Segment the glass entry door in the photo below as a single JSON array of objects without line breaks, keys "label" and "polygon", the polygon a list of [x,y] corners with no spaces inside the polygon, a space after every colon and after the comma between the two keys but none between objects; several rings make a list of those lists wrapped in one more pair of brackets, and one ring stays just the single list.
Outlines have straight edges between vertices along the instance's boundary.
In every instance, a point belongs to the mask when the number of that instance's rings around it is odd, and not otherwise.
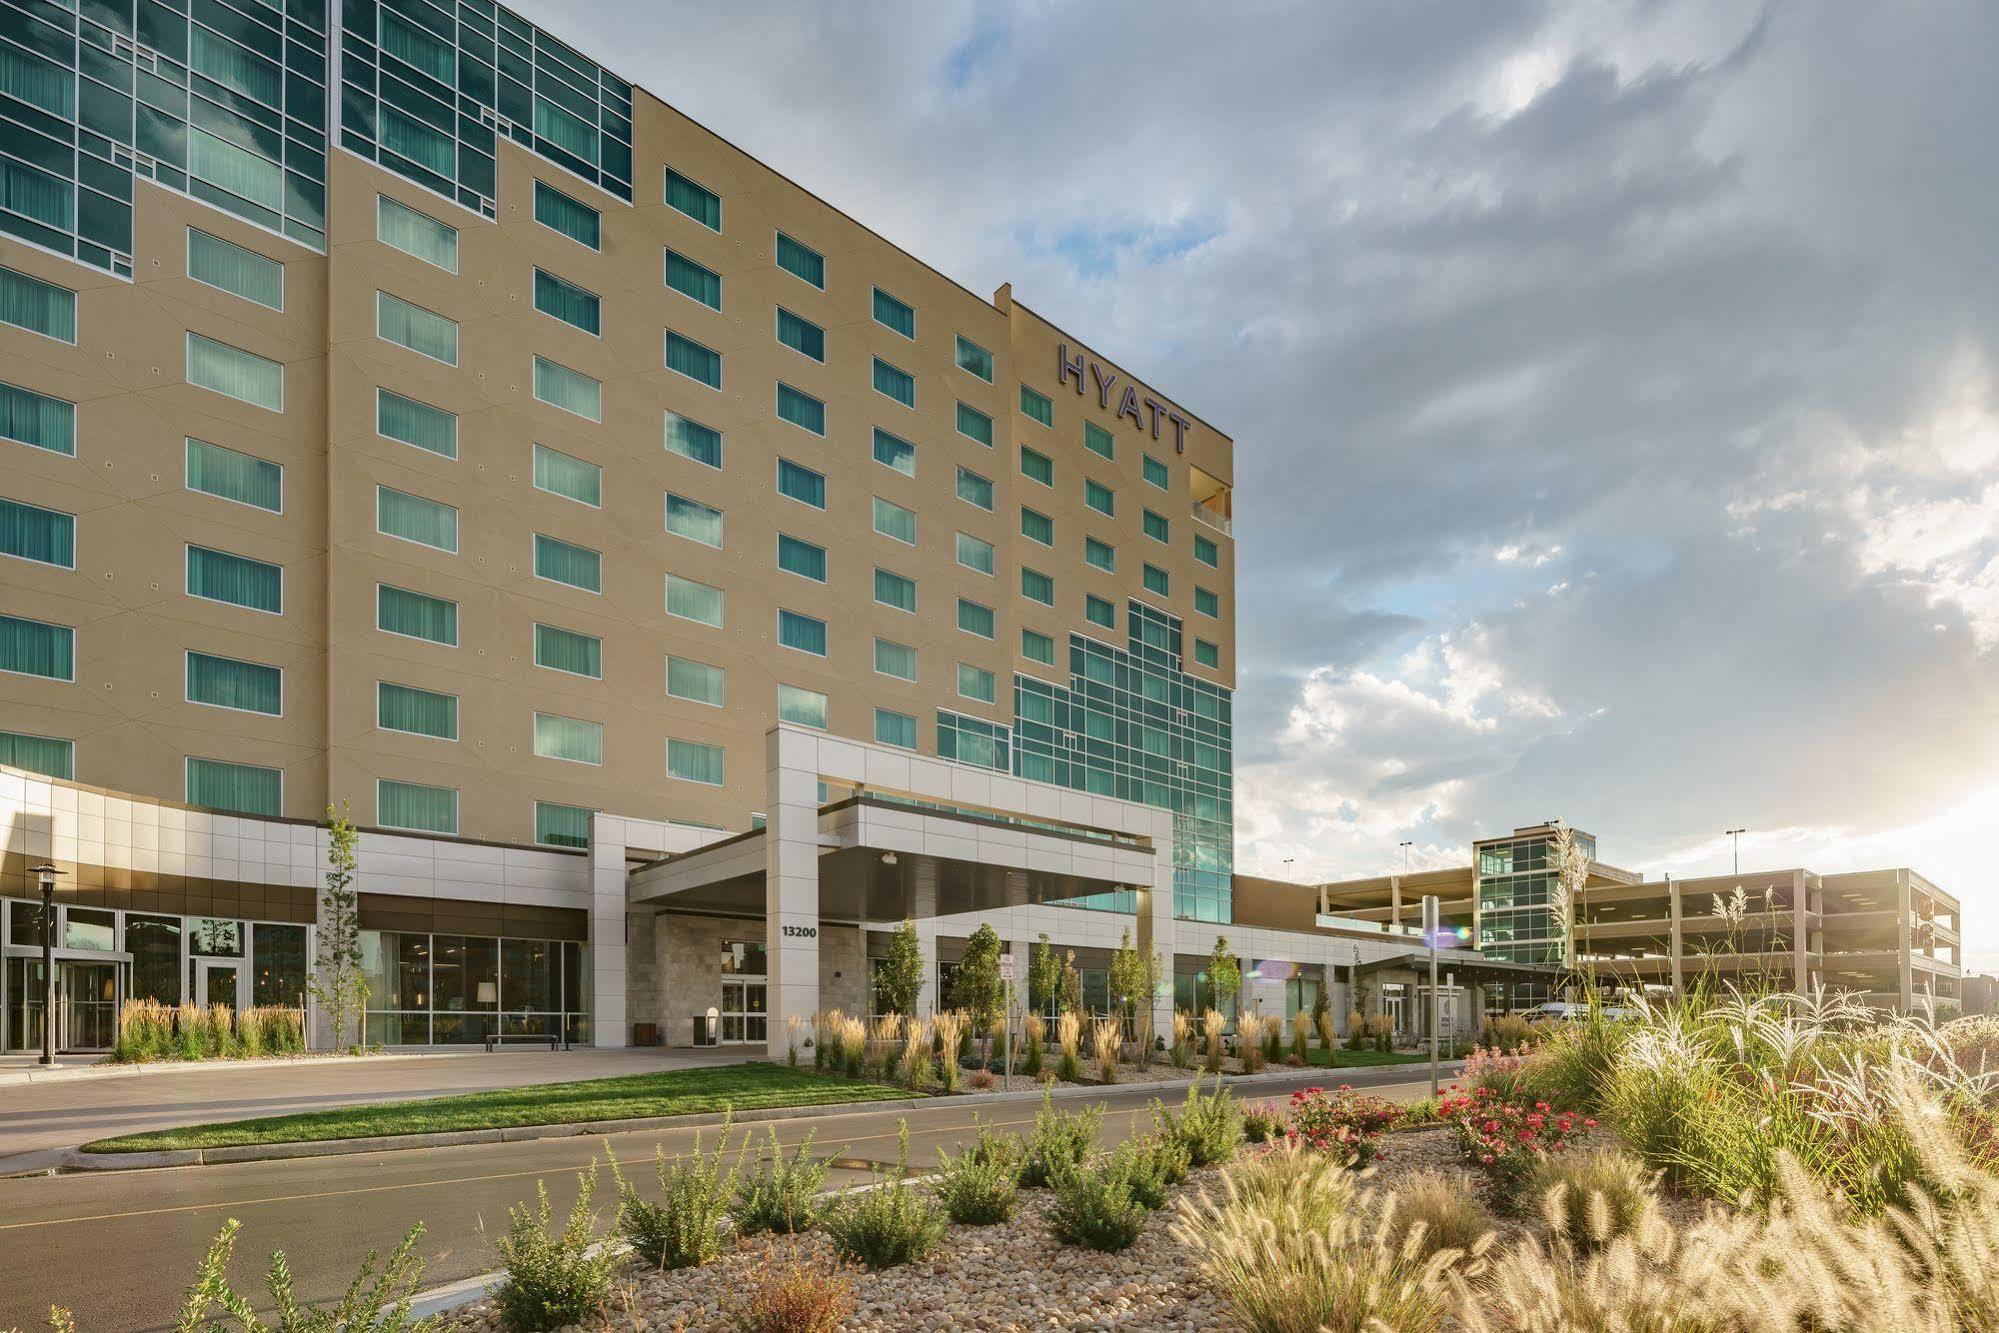
[{"label": "glass entry door", "polygon": [[41,959],[16,956],[5,959],[5,979],[6,1003],[4,1050],[21,1052],[40,1051],[43,1039],[43,1015],[45,1004],[45,976]]},{"label": "glass entry door", "polygon": [[118,965],[114,963],[61,961],[57,963],[59,1015],[57,1037],[59,1048],[66,1051],[108,1051],[117,1043]]},{"label": "glass entry door", "polygon": [[225,1006],[233,1015],[238,1009],[242,964],[235,960],[196,959],[195,1003],[204,1008],[217,1004]]},{"label": "glass entry door", "polygon": [[724,1043],[764,1043],[767,1039],[767,986],[763,979],[725,978],[722,985],[721,1026],[719,1040]]}]

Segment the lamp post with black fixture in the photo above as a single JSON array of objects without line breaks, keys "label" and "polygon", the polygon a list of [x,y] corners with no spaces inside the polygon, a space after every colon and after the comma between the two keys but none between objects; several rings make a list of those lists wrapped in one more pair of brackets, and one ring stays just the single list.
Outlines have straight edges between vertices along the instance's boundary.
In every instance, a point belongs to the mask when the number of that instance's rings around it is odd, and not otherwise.
[{"label": "lamp post with black fixture", "polygon": [[54,904],[55,878],[63,872],[51,863],[45,862],[35,868],[34,872],[38,878],[42,905],[44,996],[43,1033],[41,1064],[51,1067],[55,1062],[55,1033],[57,990],[54,969],[55,908]]}]

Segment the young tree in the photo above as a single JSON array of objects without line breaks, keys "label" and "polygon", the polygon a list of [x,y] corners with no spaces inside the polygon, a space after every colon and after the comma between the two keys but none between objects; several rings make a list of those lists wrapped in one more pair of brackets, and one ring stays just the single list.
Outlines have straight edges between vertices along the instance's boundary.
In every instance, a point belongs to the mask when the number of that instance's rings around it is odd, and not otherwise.
[{"label": "young tree", "polygon": [[1211,988],[1215,998],[1215,1009],[1226,1014],[1240,989],[1242,980],[1239,962],[1232,953],[1225,936],[1218,936],[1210,956],[1207,969]]},{"label": "young tree", "polygon": [[1077,1013],[1080,1017],[1082,1010],[1082,990],[1080,973],[1075,964],[1075,955],[1073,949],[1064,951],[1059,983],[1059,1007],[1062,1011]]},{"label": "young tree", "polygon": [[1122,932],[1120,944],[1113,953],[1108,972],[1108,984],[1114,1014],[1122,1020],[1129,1022],[1136,1019],[1140,999],[1146,995],[1144,970],[1146,970],[1132,944],[1130,927],[1126,927]]},{"label": "young tree", "polygon": [[1058,995],[1062,980],[1062,965],[1052,947],[1047,933],[1042,932],[1032,951],[1028,977],[1028,1001],[1030,1013],[1045,1014]]},{"label": "young tree", "polygon": [[961,957],[952,995],[952,1005],[965,1014],[981,1037],[981,1064],[989,1063],[991,1031],[1001,1016],[1004,992],[1000,971],[1001,941],[991,924],[982,924],[969,939]]},{"label": "young tree", "polygon": [[347,1047],[345,1036],[349,1016],[355,1021],[354,1049],[364,1042],[363,1020],[369,991],[359,948],[358,894],[352,886],[357,866],[357,832],[344,804],[338,812],[328,805],[329,858],[316,932],[316,966],[308,981],[309,991],[329,1016],[334,1050]]},{"label": "young tree", "polygon": [[914,1016],[924,977],[924,962],[920,943],[913,922],[905,919],[892,932],[886,957],[875,981],[879,1002],[885,1012]]}]

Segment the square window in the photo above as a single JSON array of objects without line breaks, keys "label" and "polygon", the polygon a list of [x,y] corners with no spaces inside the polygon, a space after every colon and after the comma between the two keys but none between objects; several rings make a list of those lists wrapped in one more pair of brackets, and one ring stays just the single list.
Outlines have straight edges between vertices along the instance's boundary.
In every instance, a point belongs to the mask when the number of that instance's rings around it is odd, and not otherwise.
[{"label": "square window", "polygon": [[958,498],[979,508],[989,511],[993,510],[994,498],[993,482],[960,466],[957,471],[956,490]]},{"label": "square window", "polygon": [[993,672],[965,663],[959,663],[957,667],[957,678],[958,692],[961,696],[990,704],[996,702],[996,679]]},{"label": "square window", "polygon": [[1108,516],[1114,516],[1115,506],[1115,494],[1111,488],[1093,479],[1085,479],[1084,500],[1086,506]]},{"label": "square window", "polygon": [[1111,432],[1093,422],[1085,422],[1084,445],[1091,451],[1107,459],[1114,459],[1115,443]]},{"label": "square window", "polygon": [[1162,596],[1170,595],[1170,580],[1166,571],[1150,564],[1145,564],[1142,569],[1142,585],[1149,591]]},{"label": "square window", "polygon": [[913,750],[918,749],[918,723],[914,717],[878,708],[875,711],[875,736],[878,743]]},{"label": "square window", "polygon": [[777,471],[777,488],[780,494],[822,510],[827,506],[826,478],[822,474],[786,459],[779,457]]},{"label": "square window", "polygon": [[780,720],[823,730],[829,727],[829,697],[823,693],[782,683],[778,687],[778,716]]},{"label": "square window", "polygon": [[873,384],[876,391],[890,398],[905,407],[914,407],[916,393],[914,376],[877,357],[873,363]]},{"label": "square window", "polygon": [[915,313],[912,307],[877,287],[873,289],[873,316],[874,320],[904,337],[914,340],[915,336]]},{"label": "square window", "polygon": [[601,507],[602,485],[602,468],[598,465],[537,443],[534,447],[534,487],[573,500],[591,507]]},{"label": "square window", "polygon": [[1143,457],[1143,477],[1146,482],[1160,489],[1165,490],[1170,488],[1170,473],[1167,465],[1148,454]]},{"label": "square window", "polygon": [[825,332],[821,327],[779,306],[776,312],[776,338],[783,345],[817,362],[824,363],[826,356]]},{"label": "square window", "polygon": [[1102,598],[1092,595],[1086,595],[1085,616],[1090,622],[1109,629],[1114,629],[1116,624],[1115,609],[1112,603]]},{"label": "square window", "polygon": [[1050,458],[1025,446],[1020,447],[1020,471],[1029,478],[1044,485],[1052,487],[1054,483],[1054,465]]},{"label": "square window", "polygon": [[1025,598],[1053,607],[1055,598],[1055,585],[1053,577],[1023,566],[1021,570],[1021,593]]},{"label": "square window", "polygon": [[993,422],[990,416],[960,402],[956,409],[956,428],[959,433],[987,447],[992,447],[994,437]]},{"label": "square window", "polygon": [[878,673],[913,683],[917,678],[918,664],[918,654],[915,648],[878,638],[874,640],[875,656],[875,669]]},{"label": "square window", "polygon": [[724,543],[724,518],[723,511],[680,495],[668,493],[665,498],[665,530],[670,533],[721,550]]},{"label": "square window", "polygon": [[823,437],[826,433],[826,406],[821,400],[780,382],[777,387],[776,411],[779,418],[811,433]]},{"label": "square window", "polygon": [[818,252],[780,231],[776,237],[776,262],[780,268],[821,290],[825,287],[825,258]]},{"label": "square window", "polygon": [[1021,654],[1024,658],[1052,666],[1054,662],[1054,640],[1049,636],[1024,628],[1022,631]]},{"label": "square window", "polygon": [[1218,567],[1219,560],[1218,547],[1214,541],[1196,533],[1194,540],[1194,555],[1197,560],[1211,567]]},{"label": "square window", "polygon": [[713,231],[722,231],[721,201],[716,194],[669,167],[664,170],[664,203]]},{"label": "square window", "polygon": [[873,454],[876,461],[912,478],[916,473],[916,446],[876,427],[873,437]]},{"label": "square window", "polygon": [[992,608],[961,598],[957,605],[957,623],[960,630],[987,639],[993,639],[996,634],[996,618]]},{"label": "square window", "polygon": [[956,343],[956,363],[958,367],[991,384],[994,379],[994,361],[990,352],[961,335],[957,336]]},{"label": "square window", "polygon": [[1047,516],[1024,506],[1021,510],[1021,531],[1023,535],[1046,546],[1052,546],[1054,542],[1054,529],[1053,520]]},{"label": "square window", "polygon": [[960,531],[956,536],[956,558],[959,565],[985,575],[992,575],[995,570],[995,549],[992,544]]},{"label": "square window", "polygon": [[723,707],[725,702],[725,673],[722,668],[683,657],[669,656],[666,660],[666,687],[668,696],[715,707]]},{"label": "square window", "polygon": [[718,786],[724,784],[724,752],[722,747],[669,737],[667,744],[667,771],[669,778]]},{"label": "square window", "polygon": [[664,415],[666,451],[719,470],[723,465],[723,438],[721,432],[668,410]]},{"label": "square window", "polygon": [[917,539],[916,516],[913,512],[877,496],[872,499],[874,530],[880,534],[913,546]]},{"label": "square window", "polygon": [[914,580],[877,567],[874,572],[874,597],[876,602],[898,610],[913,613],[917,610],[917,586]]},{"label": "square window", "polygon": [[1088,537],[1085,542],[1084,556],[1086,563],[1096,568],[1109,572],[1115,572],[1116,558],[1115,548],[1093,537]]},{"label": "square window", "polygon": [[1023,384],[1020,388],[1020,401],[1022,414],[1045,426],[1053,426],[1053,408],[1051,399]]},{"label": "square window", "polygon": [[1164,517],[1149,509],[1144,511],[1142,522],[1144,535],[1153,540],[1170,544],[1170,522]]},{"label": "square window", "polygon": [[722,281],[719,274],[667,247],[664,251],[664,281],[666,286],[713,310],[720,311],[722,307]]},{"label": "square window", "polygon": [[795,612],[781,609],[778,614],[778,637],[780,645],[799,651],[822,657],[827,656],[827,627],[824,621]]},{"label": "square window", "polygon": [[1209,668],[1219,668],[1219,646],[1206,640],[1196,639],[1195,644],[1195,658],[1198,663]]},{"label": "square window", "polygon": [[723,364],[722,354],[670,329],[665,332],[665,367],[718,391],[722,385]]},{"label": "square window", "polygon": [[1194,598],[1195,608],[1198,613],[1211,617],[1219,617],[1219,595],[1212,590],[1196,587]]},{"label": "square window", "polygon": [[821,583],[827,582],[827,553],[825,548],[786,534],[780,534],[778,538],[778,565],[780,570]]},{"label": "square window", "polygon": [[665,605],[667,614],[720,629],[723,625],[725,597],[722,589],[672,574],[667,574]]}]

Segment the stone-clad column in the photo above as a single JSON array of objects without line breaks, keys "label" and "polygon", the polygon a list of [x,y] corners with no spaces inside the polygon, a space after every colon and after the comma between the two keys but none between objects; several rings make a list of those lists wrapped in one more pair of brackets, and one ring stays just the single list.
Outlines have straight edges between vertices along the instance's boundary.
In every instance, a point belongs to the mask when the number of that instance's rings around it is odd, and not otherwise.
[{"label": "stone-clad column", "polygon": [[820,1006],[819,967],[818,786],[817,740],[781,726],[767,732],[765,794],[766,917],[769,1009],[767,1051],[773,1060],[786,1056],[791,1018],[809,1022]]}]

